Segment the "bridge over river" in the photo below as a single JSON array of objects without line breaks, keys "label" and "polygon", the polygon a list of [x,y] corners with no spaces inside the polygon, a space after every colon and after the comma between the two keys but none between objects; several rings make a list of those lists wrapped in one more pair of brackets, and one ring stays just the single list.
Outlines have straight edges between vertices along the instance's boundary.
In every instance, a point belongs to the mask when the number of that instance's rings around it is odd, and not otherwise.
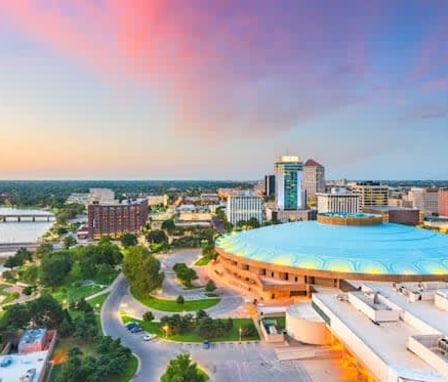
[{"label": "bridge over river", "polygon": [[15,223],[20,222],[48,222],[55,221],[55,217],[53,214],[40,212],[40,213],[0,213],[0,223],[15,222]]}]

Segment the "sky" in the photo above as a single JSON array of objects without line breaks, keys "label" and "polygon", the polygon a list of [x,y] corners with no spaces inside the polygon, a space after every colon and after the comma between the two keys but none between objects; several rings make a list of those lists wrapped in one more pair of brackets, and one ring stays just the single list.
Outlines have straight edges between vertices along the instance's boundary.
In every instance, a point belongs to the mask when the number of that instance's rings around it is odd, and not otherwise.
[{"label": "sky", "polygon": [[257,179],[272,172],[276,157],[283,154],[298,155],[304,160],[312,158],[325,165],[328,179],[448,179],[448,8],[446,0],[337,0],[78,0],[69,2],[61,0],[0,1],[0,179]]}]

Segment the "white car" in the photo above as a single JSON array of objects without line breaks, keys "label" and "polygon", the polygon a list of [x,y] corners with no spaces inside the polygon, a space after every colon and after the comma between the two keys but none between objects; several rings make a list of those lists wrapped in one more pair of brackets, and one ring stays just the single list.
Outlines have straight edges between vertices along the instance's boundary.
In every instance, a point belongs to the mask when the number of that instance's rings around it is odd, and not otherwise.
[{"label": "white car", "polygon": [[143,337],[144,342],[145,341],[149,341],[154,339],[158,336],[156,334],[146,333],[145,334]]}]

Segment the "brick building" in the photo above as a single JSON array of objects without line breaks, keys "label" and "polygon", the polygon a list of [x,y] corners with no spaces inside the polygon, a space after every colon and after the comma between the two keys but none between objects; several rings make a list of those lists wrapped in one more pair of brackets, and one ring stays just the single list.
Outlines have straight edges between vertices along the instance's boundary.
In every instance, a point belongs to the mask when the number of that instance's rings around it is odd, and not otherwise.
[{"label": "brick building", "polygon": [[93,239],[97,239],[104,235],[116,238],[127,232],[134,233],[138,233],[146,223],[148,216],[148,208],[146,199],[140,199],[136,200],[126,200],[120,203],[116,202],[108,204],[93,203],[88,206],[88,216],[89,238]]}]

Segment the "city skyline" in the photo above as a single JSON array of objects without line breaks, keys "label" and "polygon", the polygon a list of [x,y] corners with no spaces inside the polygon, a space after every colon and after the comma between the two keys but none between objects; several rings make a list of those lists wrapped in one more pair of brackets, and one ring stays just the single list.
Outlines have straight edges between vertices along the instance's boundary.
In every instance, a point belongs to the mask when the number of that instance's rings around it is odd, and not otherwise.
[{"label": "city skyline", "polygon": [[308,4],[303,1],[215,1],[195,0],[186,7],[185,2],[154,0],[150,5],[143,1],[82,1],[69,5],[46,0],[39,2],[6,2],[0,5],[0,100],[0,123],[3,128],[0,179],[259,179],[273,171],[272,164],[277,156],[287,153],[300,156],[302,162],[311,157],[326,167],[327,179],[448,179],[448,170],[442,164],[446,157],[444,150],[448,137],[448,9],[440,1],[376,1],[366,4],[349,0],[338,2],[337,9],[322,0]]}]

